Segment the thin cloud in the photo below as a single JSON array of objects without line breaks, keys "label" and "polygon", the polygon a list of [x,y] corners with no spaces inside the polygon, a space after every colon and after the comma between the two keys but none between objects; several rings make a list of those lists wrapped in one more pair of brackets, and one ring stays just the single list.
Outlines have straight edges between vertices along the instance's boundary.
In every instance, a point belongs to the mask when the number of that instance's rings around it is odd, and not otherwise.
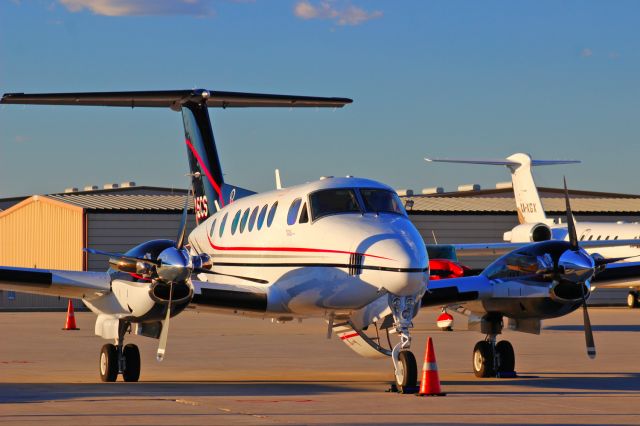
[{"label": "thin cloud", "polygon": [[382,17],[383,13],[380,11],[375,11],[369,12],[359,7],[351,5],[342,6],[337,1],[321,1],[315,4],[309,1],[304,0],[298,2],[294,7],[294,15],[299,18],[305,20],[317,19],[333,21],[341,26],[356,26],[370,20]]},{"label": "thin cloud", "polygon": [[110,16],[152,16],[181,15],[204,16],[211,15],[212,11],[209,6],[208,2],[204,0],[57,0],[71,12],[75,13],[87,10],[97,15]]},{"label": "thin cloud", "polygon": [[586,58],[589,57],[593,56],[593,52],[592,49],[588,48],[585,48],[581,50],[580,55],[581,56]]},{"label": "thin cloud", "polygon": [[25,135],[17,135],[14,140],[17,143],[21,144],[29,141],[30,139],[31,138]]}]

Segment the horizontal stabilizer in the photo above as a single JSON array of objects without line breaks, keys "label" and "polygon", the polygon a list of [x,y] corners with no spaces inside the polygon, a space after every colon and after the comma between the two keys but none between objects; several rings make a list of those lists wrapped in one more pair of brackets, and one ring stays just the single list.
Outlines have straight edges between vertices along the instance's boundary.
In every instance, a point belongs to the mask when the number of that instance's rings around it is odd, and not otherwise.
[{"label": "horizontal stabilizer", "polygon": [[[517,166],[523,164],[517,161],[501,159],[454,159],[432,158],[424,158],[428,162],[460,163],[465,164],[494,165],[505,166]],[[580,160],[533,160],[532,158],[530,165],[534,166],[555,165],[580,163]]]},{"label": "horizontal stabilizer", "polygon": [[298,96],[215,91],[196,89],[194,90],[110,92],[47,93],[34,94],[16,93],[5,93],[0,101],[3,104],[69,105],[90,106],[138,107],[164,107],[179,110],[182,104],[189,102],[198,103],[206,102],[208,107],[230,108],[239,107],[329,107],[338,108],[353,102],[347,98]]}]

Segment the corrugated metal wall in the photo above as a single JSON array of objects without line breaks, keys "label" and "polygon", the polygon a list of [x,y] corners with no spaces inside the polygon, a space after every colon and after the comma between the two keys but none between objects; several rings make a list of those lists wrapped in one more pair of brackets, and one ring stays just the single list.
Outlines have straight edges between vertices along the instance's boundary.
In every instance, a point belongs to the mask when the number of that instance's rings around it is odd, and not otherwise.
[{"label": "corrugated metal wall", "polygon": [[[181,218],[181,214],[117,213],[91,213],[87,213],[87,235],[88,247],[99,250],[122,253],[143,242],[154,239],[176,239]],[[103,256],[89,255],[88,260],[88,271],[105,271],[108,267],[108,258]],[[195,227],[195,219],[193,215],[189,215],[188,222],[188,233]]]},{"label": "corrugated metal wall", "polygon": [[[45,197],[34,196],[0,214],[0,265],[7,266],[76,270],[83,270],[83,210],[77,207],[51,200]],[[65,309],[67,300],[53,297],[7,292],[0,292],[0,307],[15,309],[35,309],[44,307]]]}]

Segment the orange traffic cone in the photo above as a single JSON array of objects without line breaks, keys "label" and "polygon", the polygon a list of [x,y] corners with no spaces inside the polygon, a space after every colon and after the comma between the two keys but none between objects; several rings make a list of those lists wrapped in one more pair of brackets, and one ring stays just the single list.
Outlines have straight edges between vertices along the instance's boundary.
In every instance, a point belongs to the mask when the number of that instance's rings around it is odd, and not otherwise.
[{"label": "orange traffic cone", "polygon": [[436,359],[431,337],[429,337],[427,343],[421,383],[420,384],[419,396],[445,396],[447,393],[442,392],[438,373]]},{"label": "orange traffic cone", "polygon": [[71,299],[69,299],[68,302],[68,306],[66,320],[64,328],[61,330],[79,330],[76,325],[73,304]]}]

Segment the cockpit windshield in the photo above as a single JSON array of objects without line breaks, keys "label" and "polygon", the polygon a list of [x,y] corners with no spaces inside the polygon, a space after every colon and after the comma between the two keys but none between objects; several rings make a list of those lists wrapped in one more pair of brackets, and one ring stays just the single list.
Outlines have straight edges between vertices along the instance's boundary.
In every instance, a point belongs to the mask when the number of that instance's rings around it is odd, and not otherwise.
[{"label": "cockpit windshield", "polygon": [[311,209],[313,220],[329,215],[347,213],[361,213],[361,212],[354,189],[339,188],[341,189],[329,189],[317,191],[309,195]]},{"label": "cockpit windshield", "polygon": [[399,198],[394,192],[382,189],[360,189],[360,193],[364,202],[366,212],[379,213],[395,213],[404,215],[405,213]]}]

